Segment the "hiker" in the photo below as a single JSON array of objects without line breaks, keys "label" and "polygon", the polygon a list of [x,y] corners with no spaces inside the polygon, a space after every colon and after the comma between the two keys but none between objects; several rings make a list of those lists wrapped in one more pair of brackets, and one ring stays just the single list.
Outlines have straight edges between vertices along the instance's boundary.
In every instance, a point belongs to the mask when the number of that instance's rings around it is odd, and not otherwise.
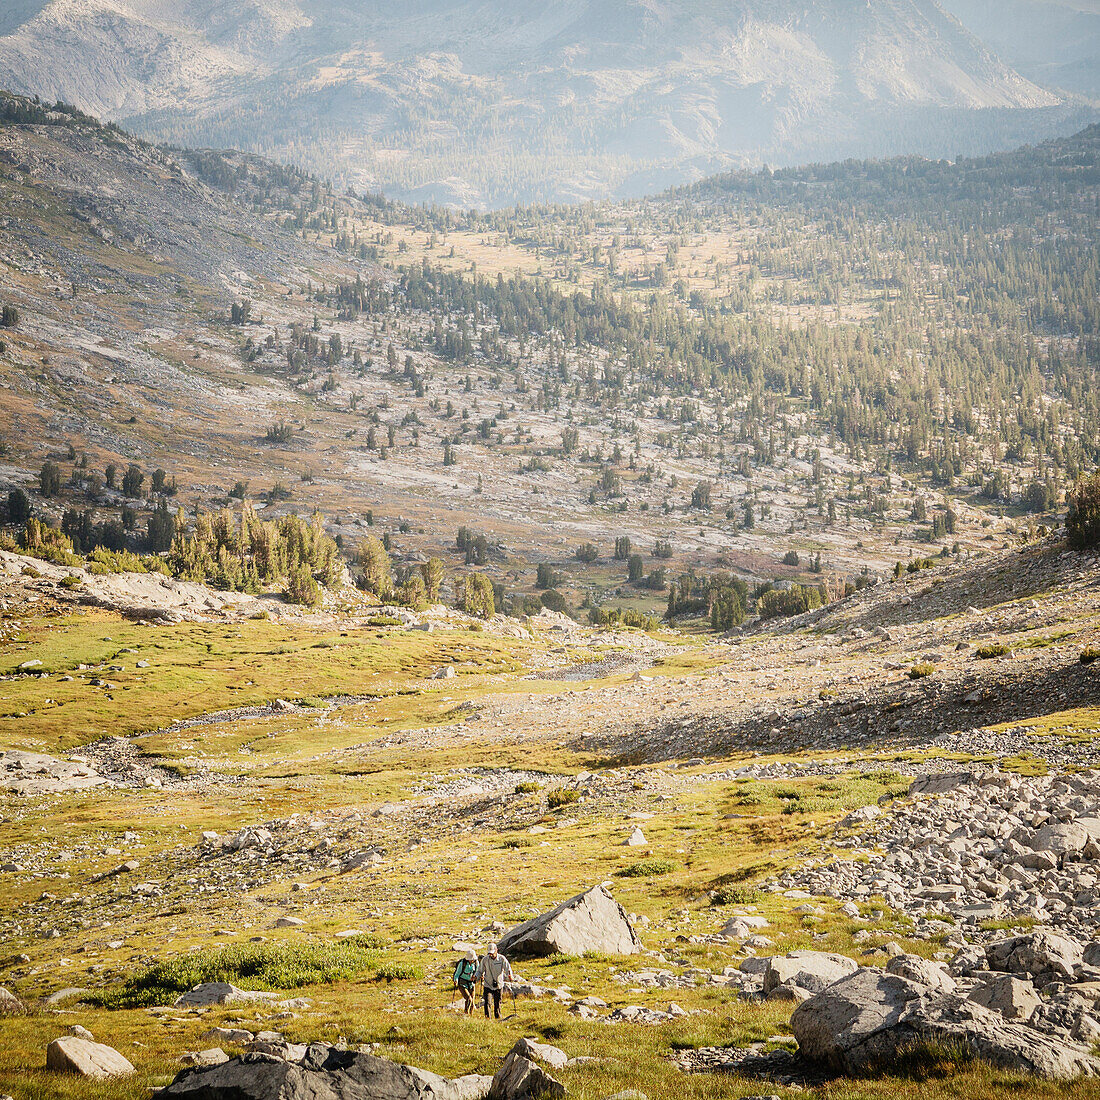
[{"label": "hiker", "polygon": [[474,1007],[474,996],[475,974],[477,970],[478,957],[473,948],[469,948],[462,959],[457,964],[454,975],[454,980],[463,997],[465,1014],[471,1014]]},{"label": "hiker", "polygon": [[500,1009],[501,997],[505,983],[513,981],[514,977],[508,960],[498,952],[497,944],[489,943],[487,952],[481,959],[474,977],[474,981],[481,980],[483,984],[483,1002],[486,1018],[489,1018],[489,1002],[491,997],[493,1001],[495,1019],[500,1019]]}]

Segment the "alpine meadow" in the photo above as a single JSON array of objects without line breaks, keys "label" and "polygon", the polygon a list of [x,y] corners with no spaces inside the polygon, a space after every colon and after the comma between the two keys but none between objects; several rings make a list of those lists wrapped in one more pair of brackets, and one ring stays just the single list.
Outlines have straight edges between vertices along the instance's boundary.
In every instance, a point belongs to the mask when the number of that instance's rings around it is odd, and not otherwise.
[{"label": "alpine meadow", "polygon": [[974,1100],[1100,1099],[1100,2],[1092,0],[413,0],[399,7],[370,0],[8,0],[0,5],[0,1100]]}]

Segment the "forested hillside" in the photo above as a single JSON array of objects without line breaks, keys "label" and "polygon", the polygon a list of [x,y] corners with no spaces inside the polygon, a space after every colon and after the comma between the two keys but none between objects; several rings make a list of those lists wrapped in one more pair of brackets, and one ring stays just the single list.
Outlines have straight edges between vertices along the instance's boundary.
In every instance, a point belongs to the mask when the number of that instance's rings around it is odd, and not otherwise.
[{"label": "forested hillside", "polygon": [[258,583],[234,513],[256,504],[270,517],[317,509],[363,584],[378,594],[419,599],[441,562],[450,599],[487,606],[466,578],[488,578],[493,607],[522,614],[543,605],[578,615],[697,615],[716,625],[807,608],[900,571],[1000,546],[1061,522],[1070,485],[1098,463],[1098,130],[1008,154],[948,163],[913,158],[725,175],[645,201],[462,214],[350,194],[250,155],[155,149],[70,111],[6,99],[2,148],[8,324],[1,359],[10,388],[2,433],[30,505],[84,548],[162,554],[177,535],[199,540],[168,555],[230,585]]}]

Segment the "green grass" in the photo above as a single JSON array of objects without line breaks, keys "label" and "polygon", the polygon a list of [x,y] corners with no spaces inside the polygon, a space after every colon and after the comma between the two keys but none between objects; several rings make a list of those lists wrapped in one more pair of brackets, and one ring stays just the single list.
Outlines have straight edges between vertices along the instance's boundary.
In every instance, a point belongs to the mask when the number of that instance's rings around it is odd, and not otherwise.
[{"label": "green grass", "polygon": [[[440,665],[453,664],[462,671],[496,674],[519,670],[525,643],[465,633],[443,634],[328,629],[258,620],[235,623],[187,623],[164,627],[129,623],[103,611],[75,611],[53,619],[30,620],[23,642],[6,647],[7,672],[30,659],[42,660],[41,676],[22,677],[8,685],[0,712],[0,746],[44,751],[66,750],[108,735],[123,735],[165,727],[175,721],[222,709],[268,704],[275,699],[324,698],[344,694],[383,695],[409,689],[410,681],[425,681]],[[109,690],[92,687],[83,678],[98,674],[115,686]],[[148,661],[148,669],[138,669],[138,660]]]},{"label": "green grass", "polygon": [[560,789],[550,792],[547,798],[547,804],[549,809],[557,809],[578,802],[581,796],[579,791],[574,789]]},{"label": "green grass", "polygon": [[87,1002],[106,1008],[138,1008],[171,1004],[181,994],[202,983],[215,982],[243,983],[244,988],[267,991],[285,991],[349,980],[367,970],[374,970],[378,977],[387,977],[382,968],[400,969],[391,964],[380,964],[376,948],[353,937],[330,944],[298,944],[282,943],[233,945],[220,950],[209,950],[152,964],[118,986],[86,995]]},{"label": "green grass", "polygon": [[667,874],[675,869],[676,865],[672,860],[654,857],[645,859],[621,869],[616,872],[617,876],[627,878],[647,878]]}]

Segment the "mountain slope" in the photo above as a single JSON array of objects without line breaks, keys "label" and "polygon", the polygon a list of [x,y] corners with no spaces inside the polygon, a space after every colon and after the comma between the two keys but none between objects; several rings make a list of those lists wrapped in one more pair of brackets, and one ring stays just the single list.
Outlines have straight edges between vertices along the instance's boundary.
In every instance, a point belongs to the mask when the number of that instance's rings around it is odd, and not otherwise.
[{"label": "mountain slope", "polygon": [[855,6],[846,0],[744,0],[726,5],[709,0],[559,0],[552,4],[490,0],[418,0],[395,11],[387,4],[253,0],[226,10],[198,0],[26,0],[0,22],[0,83],[50,99],[60,98],[153,137],[194,145],[243,147],[296,162],[362,188],[379,186],[407,198],[492,206],[530,198],[570,199],[647,190],[737,165],[916,151],[939,155],[978,151],[1043,135],[1065,125],[1066,101],[1008,68],[932,0],[880,0]]},{"label": "mountain slope", "polygon": [[1062,88],[1093,97],[1100,96],[1100,0],[1003,0],[994,6],[979,0],[941,0],[942,6],[993,48],[1020,72],[1046,86]]}]

